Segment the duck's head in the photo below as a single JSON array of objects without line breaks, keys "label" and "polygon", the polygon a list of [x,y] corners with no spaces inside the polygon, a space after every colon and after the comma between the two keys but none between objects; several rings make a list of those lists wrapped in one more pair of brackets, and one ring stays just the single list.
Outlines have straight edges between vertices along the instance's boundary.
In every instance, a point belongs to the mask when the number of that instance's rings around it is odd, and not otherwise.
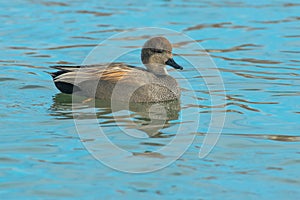
[{"label": "duck's head", "polygon": [[162,37],[155,37],[150,39],[144,44],[144,45],[142,49],[141,58],[143,63],[147,68],[150,71],[156,74],[160,75],[164,75],[168,74],[165,68],[166,65],[172,66],[173,68],[182,70],[184,68],[179,65],[173,60],[172,50],[172,46],[171,44],[166,38]]}]

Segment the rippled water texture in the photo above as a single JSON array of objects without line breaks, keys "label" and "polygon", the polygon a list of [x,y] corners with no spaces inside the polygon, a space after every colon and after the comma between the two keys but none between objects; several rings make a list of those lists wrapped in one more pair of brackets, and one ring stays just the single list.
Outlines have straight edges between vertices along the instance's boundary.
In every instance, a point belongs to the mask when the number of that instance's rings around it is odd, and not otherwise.
[{"label": "rippled water texture", "polygon": [[[1,1],[0,54],[0,126],[1,130],[0,151],[0,197],[10,199],[105,199],[150,199],[300,199],[300,175],[300,133],[300,70],[300,5],[299,1],[252,1],[248,0],[236,1],[107,1],[75,1],[17,0],[15,1]],[[195,141],[181,158],[166,168],[153,173],[139,174],[129,174],[110,169],[95,159],[84,147],[83,143],[91,143],[97,140],[80,138],[76,132],[70,96],[59,93],[47,72],[53,72],[48,66],[59,64],[80,64],[96,45],[114,34],[142,27],[155,27],[166,28],[181,32],[196,40],[210,55],[221,73],[225,85],[225,90],[208,91],[204,81],[206,77],[195,72],[191,66],[185,64],[185,68],[180,74],[184,77],[188,77],[196,96],[191,98],[189,88],[173,69],[169,72],[178,79],[183,91],[181,101],[162,106],[171,108],[161,119],[159,114],[157,120],[166,120],[165,125],[154,134],[147,129],[147,125],[155,126],[145,113],[148,107],[136,105],[132,106],[127,114],[118,113],[119,119],[114,119],[112,110],[106,103],[101,101],[96,103],[96,114],[98,122],[109,138],[122,147],[132,152],[132,156],[144,156],[163,160],[173,155],[157,154],[156,150],[168,144],[174,136],[180,125],[187,125],[196,118],[182,116],[184,110],[201,117],[196,131],[186,128],[183,133],[197,137]],[[212,112],[225,113],[226,119],[223,131],[219,141],[213,151],[204,159],[199,159],[198,154],[209,124]],[[182,52],[189,44],[186,40],[173,42],[175,53],[180,54],[192,59],[204,55],[203,50]],[[136,65],[140,63],[137,51],[134,56],[122,57],[121,61]],[[83,99],[84,105],[78,106],[78,110],[82,110],[88,115],[94,104]],[[120,133],[120,129],[139,130],[139,139]],[[122,40],[142,42],[148,38],[132,35]],[[214,95],[226,100],[223,104],[213,105],[210,98]],[[107,149],[102,152],[112,160],[117,159]],[[198,67],[202,69],[206,67],[206,63],[199,63]],[[174,56],[180,64],[184,64],[184,60]],[[125,47],[133,51],[139,46]],[[103,149],[98,146],[98,152]]]}]

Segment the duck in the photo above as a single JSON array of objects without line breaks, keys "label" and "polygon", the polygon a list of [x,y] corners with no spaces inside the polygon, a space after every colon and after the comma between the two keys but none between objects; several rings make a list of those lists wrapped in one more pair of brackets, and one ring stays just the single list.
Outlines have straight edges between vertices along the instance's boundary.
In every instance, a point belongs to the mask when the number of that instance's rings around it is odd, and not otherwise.
[{"label": "duck", "polygon": [[176,63],[173,57],[172,50],[172,46],[169,40],[164,37],[153,37],[146,41],[141,50],[141,60],[145,67],[144,68],[128,65],[120,62],[105,64],[81,65],[73,66],[67,65],[60,65],[52,66],[50,67],[58,71],[50,73],[53,79],[55,85],[62,93],[79,95],[91,98],[107,100],[115,99],[124,102],[137,102],[141,103],[146,102],[162,102],[180,99],[181,91],[178,83],[173,77],[169,75],[166,69],[167,65],[179,70],[183,70],[183,67]]}]

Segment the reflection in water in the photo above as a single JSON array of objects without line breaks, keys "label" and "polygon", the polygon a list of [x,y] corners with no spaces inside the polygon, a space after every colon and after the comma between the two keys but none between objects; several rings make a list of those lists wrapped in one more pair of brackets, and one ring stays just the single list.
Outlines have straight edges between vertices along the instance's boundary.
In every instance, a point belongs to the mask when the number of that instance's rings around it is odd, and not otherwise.
[{"label": "reflection in water", "polygon": [[[153,103],[130,103],[129,105],[125,105],[121,102],[116,106],[112,109],[110,101],[95,99],[87,99],[84,97],[76,96],[73,100],[75,110],[72,111],[72,96],[70,95],[60,93],[54,96],[53,100],[53,104],[50,109],[54,111],[51,115],[56,116],[60,119],[72,119],[74,114],[81,110],[85,110],[89,108],[96,108],[96,113],[91,112],[85,113],[85,117],[89,118],[90,116],[91,119],[95,117],[99,120],[99,124],[103,127],[121,126],[130,129],[137,129],[146,133],[150,137],[166,137],[161,135],[162,134],[161,129],[167,128],[171,126],[177,124],[171,121],[177,120],[179,116],[180,106],[180,102],[177,100],[165,102]],[[126,106],[129,110],[125,110]]]}]

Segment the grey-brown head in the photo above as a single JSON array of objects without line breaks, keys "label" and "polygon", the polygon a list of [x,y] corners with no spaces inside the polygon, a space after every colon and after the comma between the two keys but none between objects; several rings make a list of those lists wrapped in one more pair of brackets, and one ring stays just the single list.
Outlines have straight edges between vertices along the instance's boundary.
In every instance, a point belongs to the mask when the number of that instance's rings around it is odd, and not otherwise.
[{"label": "grey-brown head", "polygon": [[166,65],[172,66],[173,68],[182,70],[183,68],[179,65],[173,60],[172,50],[172,46],[171,44],[166,38],[162,37],[155,37],[150,39],[144,44],[141,55],[141,58],[143,63],[147,68],[150,71],[156,74],[162,75],[166,75],[167,73],[165,66]]}]

